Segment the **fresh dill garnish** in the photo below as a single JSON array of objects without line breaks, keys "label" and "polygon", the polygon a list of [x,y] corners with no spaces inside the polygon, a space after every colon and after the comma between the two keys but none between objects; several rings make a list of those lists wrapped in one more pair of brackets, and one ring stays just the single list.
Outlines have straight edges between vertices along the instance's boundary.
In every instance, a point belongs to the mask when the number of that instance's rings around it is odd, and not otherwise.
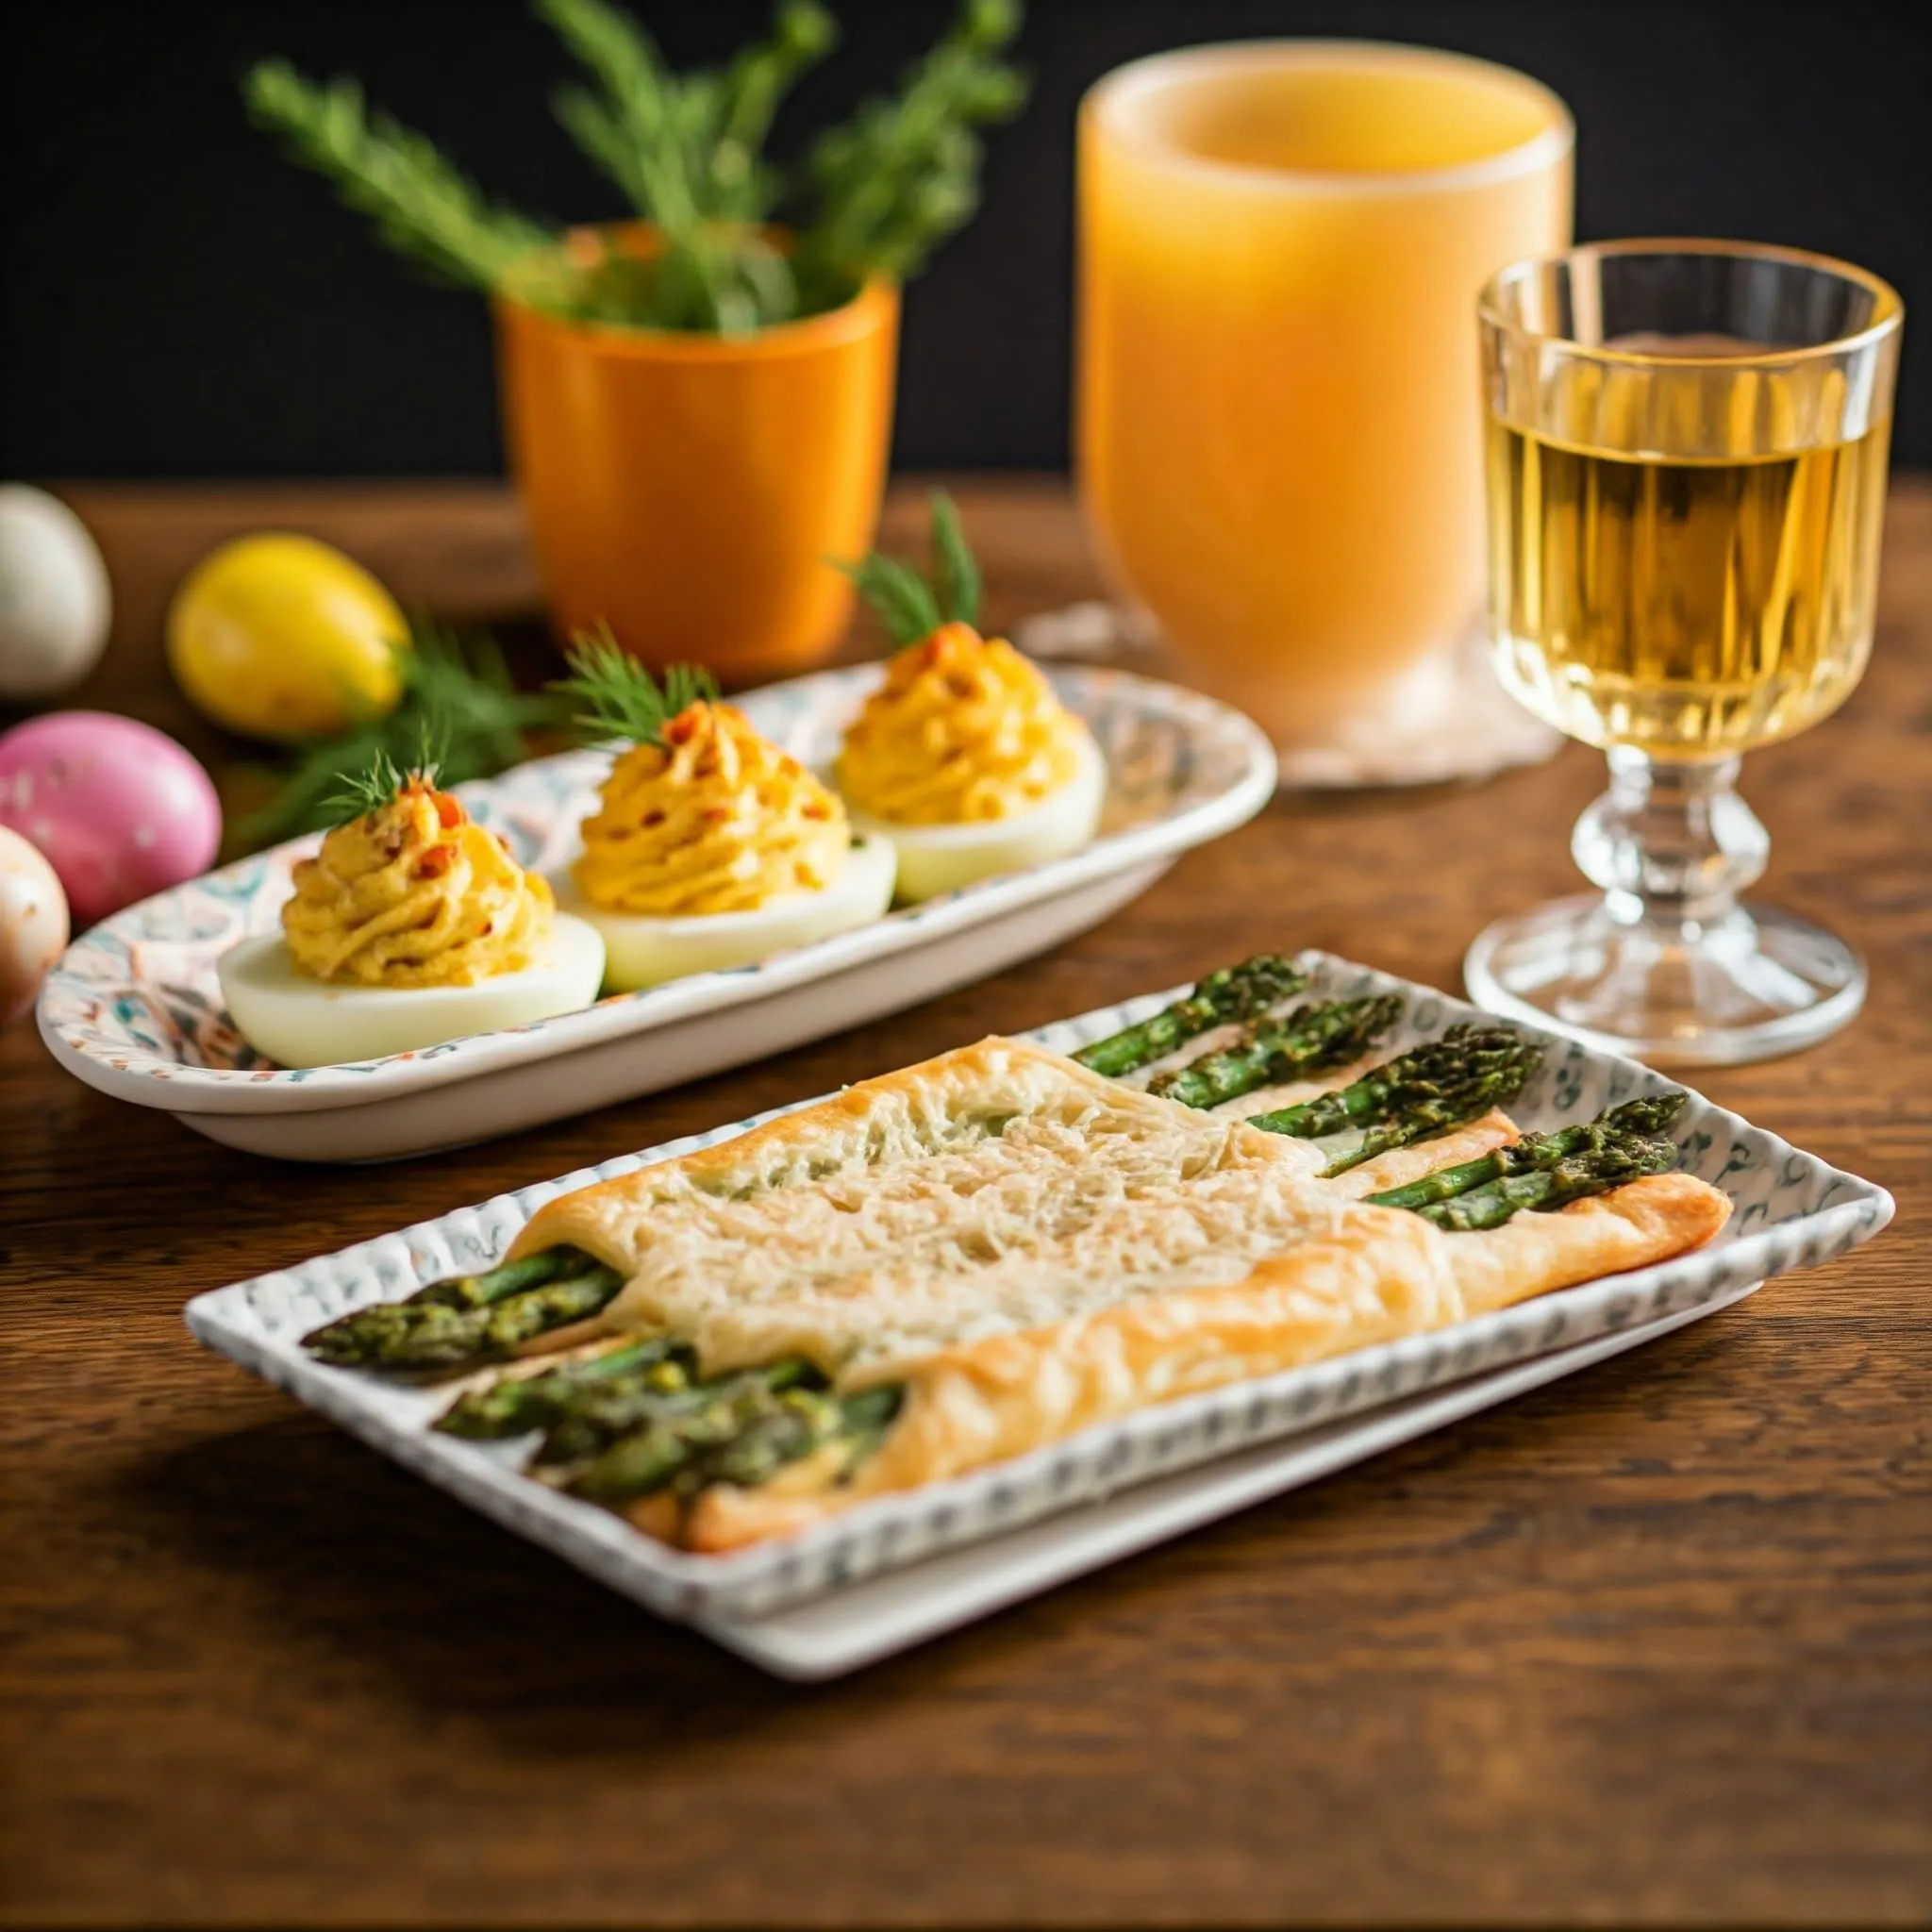
[{"label": "fresh dill garnish", "polygon": [[921,641],[949,621],[976,625],[982,591],[981,573],[965,537],[957,508],[945,491],[933,491],[930,500],[930,558],[926,572],[875,550],[857,564],[830,559],[849,578],[896,646]]},{"label": "fresh dill garnish", "polygon": [[449,736],[449,720],[434,714],[419,717],[416,754],[407,767],[399,765],[387,747],[378,747],[361,769],[342,773],[340,788],[322,803],[333,816],[333,824],[341,825],[379,810],[414,780],[432,788],[438,785]]},{"label": "fresh dill garnish", "polygon": [[661,683],[619,646],[606,625],[593,633],[578,633],[565,655],[573,677],[551,684],[551,690],[576,699],[589,709],[578,712],[575,722],[586,729],[609,733],[661,749],[663,726],[693,703],[716,701],[720,690],[708,672],[691,664],[674,664],[666,669]]},{"label": "fresh dill garnish", "polygon": [[321,802],[334,825],[344,824],[382,808],[402,787],[406,778],[385,751],[377,750],[369,764],[358,772],[339,774],[341,784]]}]

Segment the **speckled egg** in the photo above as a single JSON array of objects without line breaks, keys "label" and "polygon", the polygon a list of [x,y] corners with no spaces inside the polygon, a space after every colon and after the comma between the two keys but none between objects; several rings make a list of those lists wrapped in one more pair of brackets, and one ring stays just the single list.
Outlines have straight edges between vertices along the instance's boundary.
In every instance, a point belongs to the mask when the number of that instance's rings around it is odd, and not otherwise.
[{"label": "speckled egg", "polygon": [[75,924],[84,928],[129,903],[198,875],[208,868],[219,845],[222,815],[214,787],[200,764],[174,740],[148,725],[113,714],[76,710],[38,716],[0,735],[0,824],[25,836],[44,855],[60,880]]},{"label": "speckled egg", "polygon": [[44,976],[65,948],[70,933],[68,906],[58,879],[43,856],[21,835],[0,826],[0,1028],[8,1025],[31,1009]]}]

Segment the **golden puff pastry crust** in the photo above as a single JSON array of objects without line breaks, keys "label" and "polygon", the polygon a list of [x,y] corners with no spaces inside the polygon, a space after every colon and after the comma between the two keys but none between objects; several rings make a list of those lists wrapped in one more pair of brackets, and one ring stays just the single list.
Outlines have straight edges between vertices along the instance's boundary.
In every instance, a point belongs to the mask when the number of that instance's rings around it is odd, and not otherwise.
[{"label": "golden puff pastry crust", "polygon": [[[713,1487],[694,1502],[683,1532],[695,1547],[721,1550],[792,1530],[868,1497],[962,1474],[1141,1407],[1465,1319],[1469,1314],[1685,1250],[1714,1234],[1729,1210],[1724,1195],[1685,1175],[1646,1180],[1553,1215],[1524,1215],[1491,1232],[1448,1235],[1414,1214],[1365,1205],[1360,1196],[1508,1142],[1517,1129],[1500,1113],[1324,1182],[1316,1148],[1132,1089],[1027,1043],[995,1038],[858,1086],[724,1143],[564,1197],[539,1211],[510,1252],[571,1243],[622,1272],[625,1286],[596,1323],[545,1339],[563,1345],[612,1331],[671,1332],[693,1344],[708,1374],[795,1352],[816,1360],[842,1391],[891,1382],[906,1391],[897,1422],[847,1481],[836,1457],[797,1464],[757,1491]],[[651,1503],[646,1525],[658,1533],[664,1509]]]},{"label": "golden puff pastry crust", "polygon": [[967,1473],[1142,1408],[1433,1329],[1540,1294],[1680,1254],[1713,1238],[1729,1215],[1727,1197],[1691,1175],[1654,1175],[1552,1214],[1521,1214],[1493,1231],[1449,1234],[1403,1210],[1363,1208],[1344,1230],[1261,1263],[1236,1284],[1146,1298],[1052,1327],[987,1339],[930,1358],[909,1371],[901,1418],[874,1454],[841,1487],[778,1480],[755,1491],[715,1487],[699,1498],[684,1530],[691,1547],[717,1552],[799,1530],[871,1497]]},{"label": "golden puff pastry crust", "polygon": [[1260,1250],[1341,1210],[1341,1198],[1310,1184],[1323,1158],[1313,1147],[1131,1090],[1036,1046],[996,1038],[856,1087],[722,1144],[562,1198],[539,1211],[511,1254],[566,1242],[583,1249],[624,1274],[625,1286],[600,1322],[608,1328],[673,1331],[694,1344],[708,1372],[803,1352],[847,1387],[861,1386],[971,1334],[1039,1325],[1083,1305],[1141,1291],[1213,1254],[1229,1280],[1243,1273],[1242,1244]]}]

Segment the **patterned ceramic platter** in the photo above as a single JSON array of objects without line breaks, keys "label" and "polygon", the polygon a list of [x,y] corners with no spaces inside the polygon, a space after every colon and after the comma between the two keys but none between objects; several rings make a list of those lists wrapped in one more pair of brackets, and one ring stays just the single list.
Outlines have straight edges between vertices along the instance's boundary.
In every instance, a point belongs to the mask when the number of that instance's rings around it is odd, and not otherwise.
[{"label": "patterned ceramic platter", "polygon": [[[1728,1303],[1766,1277],[1831,1258],[1881,1229],[1894,1211],[1890,1195],[1693,1094],[1676,1127],[1683,1165],[1729,1194],[1736,1209],[1720,1240],[1700,1252],[1544,1296],[1457,1325],[1141,1412],[976,1474],[872,1501],[791,1539],[715,1557],[671,1551],[608,1513],[530,1481],[516,1470],[517,1444],[475,1444],[434,1433],[429,1425],[447,1397],[316,1364],[298,1345],[311,1327],[372,1302],[398,1299],[433,1278],[493,1264],[532,1212],[560,1193],[730,1138],[759,1123],[752,1119],[532,1187],[313,1261],[199,1297],[186,1310],[192,1332],[443,1489],[661,1614],[700,1624],[748,1649],[748,1624],[807,1600],[1101,1502],[1118,1491],[1322,1431],[1487,1374],[1510,1394],[1547,1377],[1504,1373],[1562,1350],[1575,1367],[1611,1351],[1613,1340],[1663,1330]],[[1554,1038],[1543,1068],[1509,1113],[1526,1127],[1548,1129],[1670,1083],[1636,1063]],[[1297,1475],[1292,1459],[1158,1518],[1156,1528],[1108,1543],[1071,1518],[1060,1559],[1037,1555],[1003,1601],[1339,1465],[1317,1457]],[[1409,1002],[1391,1051],[1457,1019],[1485,1019],[1462,1001],[1331,957],[1309,953],[1312,998],[1395,991]],[[1029,1037],[1066,1052],[1144,1018],[1175,995],[1174,989],[1047,1027]],[[1476,1405],[1438,1398],[1410,1435]],[[1404,1436],[1364,1431],[1362,1455]],[[820,1657],[853,1656],[821,1641]]]},{"label": "patterned ceramic platter", "polygon": [[[1259,811],[1274,787],[1274,758],[1263,734],[1238,711],[1171,685],[1106,669],[1059,669],[1052,674],[1064,700],[1087,720],[1108,763],[1108,792],[1099,838],[1070,858],[990,879],[748,967],[695,974],[539,1023],[368,1061],[290,1071],[263,1061],[236,1032],[222,1004],[214,962],[236,941],[276,926],[293,863],[320,841],[301,839],[124,910],[75,941],[48,979],[39,1002],[40,1027],[56,1058],[85,1081],[119,1098],[172,1111],[203,1133],[256,1151],[296,1158],[379,1159],[472,1141],[713,1073],[922,1000],[1058,943],[1131,899],[1185,850],[1224,833]],[[608,754],[591,750],[531,762],[500,778],[458,788],[474,815],[505,835],[524,864],[550,870],[561,862],[608,766]],[[844,726],[880,674],[872,665],[823,673],[754,691],[740,701],[757,726],[810,765],[829,763]]]}]

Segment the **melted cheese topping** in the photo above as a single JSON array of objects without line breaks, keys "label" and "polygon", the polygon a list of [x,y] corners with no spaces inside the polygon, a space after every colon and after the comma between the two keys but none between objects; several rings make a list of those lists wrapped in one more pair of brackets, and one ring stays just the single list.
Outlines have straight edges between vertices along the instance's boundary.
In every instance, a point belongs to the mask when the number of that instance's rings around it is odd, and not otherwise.
[{"label": "melted cheese topping", "polygon": [[968,625],[953,622],[890,659],[884,683],[871,695],[846,735],[838,766],[839,785],[855,808],[884,822],[912,826],[1001,821],[1027,810],[1070,783],[1077,774],[1084,724],[1066,710],[1039,669],[1004,640],[984,640]]},{"label": "melted cheese topping", "polygon": [[748,911],[783,896],[822,891],[839,878],[850,848],[850,829],[842,805],[808,769],[758,734],[741,711],[727,704],[698,702],[665,725],[661,744],[639,743],[620,757],[602,789],[600,809],[583,824],[584,855],[573,869],[576,884],[592,904],[608,911],[652,917]]},{"label": "melted cheese topping", "polygon": [[500,838],[471,821],[459,802],[414,774],[390,802],[329,832],[316,857],[300,861],[293,869],[294,894],[283,907],[282,925],[291,957],[300,971],[321,980],[395,988],[464,986],[530,967],[550,933],[555,903],[547,881],[517,865]]},{"label": "melted cheese topping", "polygon": [[1324,1158],[1310,1146],[1123,1089],[1053,1055],[998,1040],[852,1091],[814,1115],[809,1132],[791,1122],[684,1162],[672,1162],[556,1204],[532,1236],[579,1243],[622,1269],[628,1279],[609,1316],[618,1326],[675,1332],[694,1341],[708,1369],[759,1361],[794,1349],[812,1357],[849,1387],[892,1377],[916,1361],[963,1341],[1056,1324],[1148,1295],[1237,1282],[1262,1257],[1327,1234],[1367,1212],[1312,1178]]}]

